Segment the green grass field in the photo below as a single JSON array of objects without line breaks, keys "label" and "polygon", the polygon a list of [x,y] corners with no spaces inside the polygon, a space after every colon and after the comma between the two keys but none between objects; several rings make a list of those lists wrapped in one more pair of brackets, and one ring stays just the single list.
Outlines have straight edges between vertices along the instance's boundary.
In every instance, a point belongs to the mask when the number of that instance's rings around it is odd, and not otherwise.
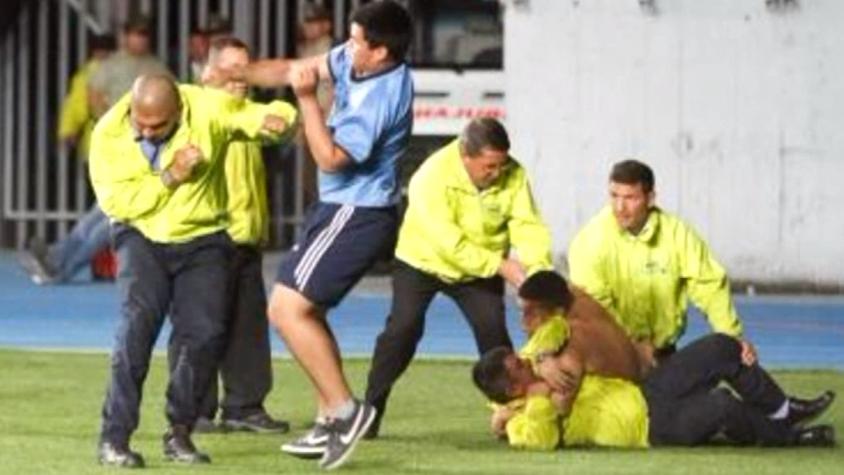
[{"label": "green grass field", "polygon": [[[340,470],[350,473],[383,474],[420,473],[447,474],[641,473],[651,475],[667,473],[725,473],[781,474],[844,473],[844,449],[772,449],[713,447],[686,449],[654,449],[645,451],[569,450],[552,453],[514,452],[487,434],[487,410],[481,397],[470,384],[468,362],[416,360],[395,390],[379,441],[362,441],[351,460]],[[108,364],[108,355],[0,350],[3,384],[0,390],[0,474],[86,474],[115,472],[98,466],[94,456]],[[195,439],[200,448],[212,455],[212,465],[199,467],[178,466],[162,459],[160,437],[165,427],[163,395],[166,378],[163,357],[156,357],[146,386],[141,425],[133,440],[133,447],[145,456],[150,473],[222,473],[240,474],[317,473],[316,463],[284,456],[278,449],[280,443],[302,433],[313,413],[310,389],[303,375],[291,360],[275,360],[275,389],[267,404],[272,413],[292,421],[293,433],[282,436],[255,435],[242,433],[199,435]],[[844,397],[844,373],[829,371],[775,372],[786,390],[808,396],[830,387]],[[346,369],[360,395],[368,364],[366,360],[351,360]],[[844,403],[840,400],[820,421],[835,424],[839,435],[844,438]]]}]

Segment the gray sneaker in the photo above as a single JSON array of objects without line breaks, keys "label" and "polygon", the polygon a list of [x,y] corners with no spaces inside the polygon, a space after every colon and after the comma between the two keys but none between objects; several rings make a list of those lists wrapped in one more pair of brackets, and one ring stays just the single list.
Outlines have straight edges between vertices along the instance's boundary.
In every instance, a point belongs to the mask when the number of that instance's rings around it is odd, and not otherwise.
[{"label": "gray sneaker", "polygon": [[346,419],[333,419],[328,426],[329,435],[325,452],[319,463],[320,468],[330,470],[340,467],[350,456],[361,437],[365,434],[377,416],[377,409],[365,402],[355,401],[355,409],[352,415]]},{"label": "gray sneaker", "polygon": [[329,437],[328,428],[325,424],[316,423],[310,431],[300,438],[282,445],[280,451],[300,458],[313,459],[322,457],[325,452]]},{"label": "gray sneaker", "polygon": [[231,431],[246,431],[260,433],[274,433],[279,434],[288,432],[290,427],[288,421],[273,419],[270,415],[265,412],[259,412],[246,417],[237,419],[233,418],[224,418],[221,422],[221,426],[224,430]]}]

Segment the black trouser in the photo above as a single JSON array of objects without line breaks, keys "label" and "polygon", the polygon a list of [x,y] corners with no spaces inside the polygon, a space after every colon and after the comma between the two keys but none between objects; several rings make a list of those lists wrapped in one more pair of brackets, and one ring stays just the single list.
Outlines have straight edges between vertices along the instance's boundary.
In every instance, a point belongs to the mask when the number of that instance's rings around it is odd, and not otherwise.
[{"label": "black trouser", "polygon": [[391,310],[384,329],[378,337],[368,378],[366,399],[378,409],[380,419],[383,415],[391,388],[408,366],[423,335],[426,312],[432,300],[438,292],[443,292],[456,302],[470,326],[475,339],[479,355],[498,346],[512,346],[506,326],[504,300],[504,281],[498,276],[453,284],[449,284],[431,275],[416,269],[397,260],[392,276],[392,299]]},{"label": "black trouser", "polygon": [[219,232],[179,244],[161,244],[150,241],[134,228],[118,224],[113,230],[118,262],[117,284],[121,295],[121,316],[111,360],[111,377],[102,414],[101,440],[119,444],[127,443],[138,424],[143,384],[147,374],[151,352],[166,315],[169,314],[176,338],[172,342],[175,359],[166,393],[166,415],[170,424],[192,426],[198,414],[199,404],[213,378],[214,370],[224,345],[227,272],[233,245],[225,232]]},{"label": "black trouser", "polygon": [[[261,251],[255,246],[237,245],[231,260],[226,295],[229,300],[226,325],[227,333],[226,349],[219,363],[219,372],[223,386],[223,398],[220,404],[222,419],[241,419],[264,411],[263,403],[272,386],[271,354],[267,316],[267,298],[263,280]],[[218,385],[215,379],[210,385],[200,407],[199,416],[213,420],[218,410]],[[171,369],[175,362],[171,337],[171,345],[169,353]]]},{"label": "black trouser", "polygon": [[[722,334],[713,334],[697,340],[663,361],[644,381],[643,390],[648,403],[650,422],[650,442],[654,445],[695,445],[709,441],[714,435],[721,433],[734,442],[746,444],[787,445],[793,442],[793,431],[785,422],[770,420],[768,415],[778,410],[786,400],[785,394],[768,373],[757,364],[746,366],[741,361],[741,345],[736,339]],[[720,382],[726,382],[739,398],[725,388],[717,388]]]}]

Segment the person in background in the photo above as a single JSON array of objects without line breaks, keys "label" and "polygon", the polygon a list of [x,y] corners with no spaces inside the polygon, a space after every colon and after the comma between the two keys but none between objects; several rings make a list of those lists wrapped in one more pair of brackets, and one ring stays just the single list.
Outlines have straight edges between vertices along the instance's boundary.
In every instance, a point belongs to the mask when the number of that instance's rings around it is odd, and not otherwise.
[{"label": "person in background", "polygon": [[[26,249],[19,254],[19,260],[33,282],[40,285],[69,283],[84,268],[88,267],[97,253],[108,248],[108,221],[98,206],[94,205],[78,219],[67,236],[49,245],[40,237],[34,237],[30,240]],[[79,157],[87,161],[90,138],[96,119],[90,108],[88,93],[88,83],[91,76],[99,66],[113,51],[115,47],[114,37],[107,35],[94,35],[89,42],[89,58],[72,76],[67,94],[62,104],[59,120],[58,137],[66,146],[75,148]]]}]

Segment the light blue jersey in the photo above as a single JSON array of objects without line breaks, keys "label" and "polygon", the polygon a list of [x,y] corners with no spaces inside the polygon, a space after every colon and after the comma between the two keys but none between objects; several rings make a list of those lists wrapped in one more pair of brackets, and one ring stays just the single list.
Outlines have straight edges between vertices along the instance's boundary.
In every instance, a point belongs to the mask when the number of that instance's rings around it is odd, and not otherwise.
[{"label": "light blue jersey", "polygon": [[334,83],[334,102],[327,124],[332,134],[334,143],[345,151],[352,161],[347,167],[335,173],[319,172],[320,201],[366,207],[384,207],[396,204],[399,199],[399,187],[397,173],[397,162],[405,152],[411,134],[413,86],[410,70],[403,62],[383,72],[363,78],[353,77],[351,56],[345,44],[332,49],[328,56],[328,63]]}]

